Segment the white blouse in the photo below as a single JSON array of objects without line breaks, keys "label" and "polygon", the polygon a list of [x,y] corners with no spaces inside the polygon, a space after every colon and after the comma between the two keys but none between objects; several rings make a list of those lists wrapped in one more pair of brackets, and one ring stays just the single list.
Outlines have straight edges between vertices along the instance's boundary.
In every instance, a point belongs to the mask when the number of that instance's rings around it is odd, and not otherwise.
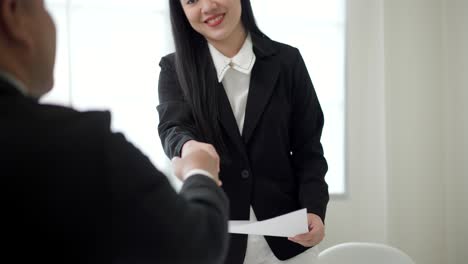
[{"label": "white blouse", "polygon": [[242,131],[244,122],[247,99],[250,83],[251,72],[256,59],[253,49],[253,45],[250,36],[247,36],[246,40],[238,53],[233,58],[229,58],[225,56],[210,44],[209,43],[209,48],[217,73],[218,81],[223,83],[224,88],[228,98],[240,132],[242,135]]},{"label": "white blouse", "polygon": [[[255,63],[256,59],[253,49],[253,44],[250,35],[248,35],[241,49],[234,57],[230,58],[226,57],[213,46],[209,43],[209,48],[217,73],[218,81],[222,83],[228,98],[239,129],[240,135],[242,133],[245,117],[246,106],[250,83],[252,69]],[[308,256],[306,262],[304,262],[305,253],[286,261],[280,261],[275,257],[263,236],[249,235],[248,238],[246,255],[244,260],[244,264],[255,264],[306,263],[312,263],[316,257],[316,247],[312,248],[314,253]],[[257,221],[256,217],[251,205],[250,208],[250,220]],[[301,259],[297,258],[304,255]]]}]

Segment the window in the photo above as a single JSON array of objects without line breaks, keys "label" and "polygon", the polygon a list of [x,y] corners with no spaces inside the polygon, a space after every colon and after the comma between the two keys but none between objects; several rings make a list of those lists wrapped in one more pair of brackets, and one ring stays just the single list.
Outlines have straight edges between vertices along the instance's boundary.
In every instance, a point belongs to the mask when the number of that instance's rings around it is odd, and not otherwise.
[{"label": "window", "polygon": [[55,76],[56,84],[53,90],[43,101],[70,105],[81,110],[97,109],[102,110],[110,110],[112,114],[112,128],[125,134],[129,140],[142,150],[158,168],[169,173],[169,164],[161,146],[157,130],[158,118],[156,110],[157,100],[157,83],[159,72],[158,64],[161,57],[172,50],[170,38],[169,18],[165,1],[131,0],[82,0],[78,1],[62,0],[48,0],[48,7],[56,22],[58,33],[58,50]]},{"label": "window", "polygon": [[[170,171],[169,162],[162,149],[157,131],[158,117],[156,109],[157,103],[157,86],[160,58],[173,50],[168,13],[167,1],[143,0],[45,0],[56,23],[58,32],[57,62],[55,72],[56,83],[53,91],[43,98],[44,102],[64,104],[83,110],[111,110],[113,118],[112,128],[125,134],[127,138],[143,151],[157,167],[167,173]],[[304,57],[326,116],[326,124],[323,137],[324,148],[330,169],[327,178],[331,193],[344,193],[344,49],[345,37],[344,0],[313,1],[299,0],[291,0],[286,7],[283,2],[260,0],[252,0],[258,22],[263,31],[273,39],[298,47]]]}]

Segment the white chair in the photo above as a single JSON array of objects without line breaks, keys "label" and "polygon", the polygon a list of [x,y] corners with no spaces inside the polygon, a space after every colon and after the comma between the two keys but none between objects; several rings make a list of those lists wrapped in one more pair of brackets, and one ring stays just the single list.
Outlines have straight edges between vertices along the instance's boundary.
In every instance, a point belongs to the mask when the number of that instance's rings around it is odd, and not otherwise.
[{"label": "white chair", "polygon": [[318,264],[414,264],[414,261],[406,254],[400,250],[387,245],[382,244],[370,243],[351,242],[336,245],[322,251],[318,257]]}]

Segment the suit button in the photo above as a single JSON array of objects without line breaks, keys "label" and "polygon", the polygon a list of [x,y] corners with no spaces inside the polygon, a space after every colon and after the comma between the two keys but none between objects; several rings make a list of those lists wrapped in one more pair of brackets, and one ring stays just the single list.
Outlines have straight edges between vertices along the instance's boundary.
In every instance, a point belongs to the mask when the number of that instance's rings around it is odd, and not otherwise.
[{"label": "suit button", "polygon": [[247,170],[242,170],[241,175],[242,178],[244,179],[248,179],[250,175],[249,171]]}]

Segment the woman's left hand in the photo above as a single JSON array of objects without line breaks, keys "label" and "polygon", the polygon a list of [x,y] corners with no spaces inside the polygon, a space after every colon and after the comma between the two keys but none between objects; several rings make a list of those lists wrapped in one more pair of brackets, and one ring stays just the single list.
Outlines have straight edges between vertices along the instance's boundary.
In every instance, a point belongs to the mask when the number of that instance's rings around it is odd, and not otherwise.
[{"label": "woman's left hand", "polygon": [[299,244],[305,247],[312,247],[320,243],[323,239],[325,235],[324,229],[324,225],[320,217],[317,215],[311,213],[307,214],[308,217],[309,231],[308,233],[300,234],[293,237],[288,238],[289,240]]}]

